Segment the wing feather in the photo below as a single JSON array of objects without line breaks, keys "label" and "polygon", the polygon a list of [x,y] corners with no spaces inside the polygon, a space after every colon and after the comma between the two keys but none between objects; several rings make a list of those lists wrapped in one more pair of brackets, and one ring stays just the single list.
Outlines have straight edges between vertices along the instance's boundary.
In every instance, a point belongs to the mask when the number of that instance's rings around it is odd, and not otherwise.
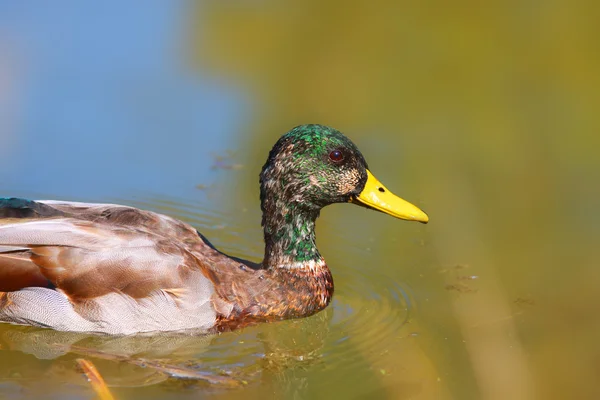
[{"label": "wing feather", "polygon": [[216,317],[212,302],[213,284],[205,275],[191,249],[210,249],[191,226],[166,216],[129,207],[111,205],[44,201],[36,202],[20,199],[0,200],[0,321],[52,327],[61,330],[88,331],[125,334],[143,331],[200,328],[207,329],[213,325]]},{"label": "wing feather", "polygon": [[[160,219],[160,215],[126,207],[102,205],[87,205],[83,203],[47,203],[45,207],[57,207],[61,215],[72,215],[67,217],[0,219],[0,291],[10,291],[32,286],[55,287],[64,291],[66,295],[75,299],[91,298],[118,291],[139,299],[161,288],[177,288],[185,285],[184,279],[194,261],[184,247],[162,231],[155,233],[150,231],[151,214]],[[129,219],[132,225],[116,224],[110,217],[123,221]],[[162,221],[153,223],[166,224]]]}]

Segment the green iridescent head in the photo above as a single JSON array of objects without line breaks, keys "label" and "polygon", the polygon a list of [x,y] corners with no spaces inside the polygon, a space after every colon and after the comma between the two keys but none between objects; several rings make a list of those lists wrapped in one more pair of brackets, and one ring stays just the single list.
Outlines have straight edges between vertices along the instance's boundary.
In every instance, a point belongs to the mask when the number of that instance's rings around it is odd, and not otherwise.
[{"label": "green iridescent head", "polygon": [[392,215],[399,218],[424,222],[428,221],[427,215],[413,205],[392,194],[370,173],[365,160],[358,148],[342,133],[332,128],[321,125],[303,125],[294,128],[279,139],[270,152],[267,161],[260,174],[262,219],[266,244],[263,265],[267,267],[275,267],[302,268],[307,265],[317,265],[321,258],[315,245],[314,228],[315,221],[324,206],[335,203],[351,202]]},{"label": "green iridescent head", "polygon": [[260,175],[263,211],[275,201],[285,201],[288,206],[314,210],[317,210],[329,204],[349,201],[361,192],[367,180],[367,163],[357,147],[345,136],[340,132],[327,126],[313,124],[297,126],[281,137],[272,149]]}]

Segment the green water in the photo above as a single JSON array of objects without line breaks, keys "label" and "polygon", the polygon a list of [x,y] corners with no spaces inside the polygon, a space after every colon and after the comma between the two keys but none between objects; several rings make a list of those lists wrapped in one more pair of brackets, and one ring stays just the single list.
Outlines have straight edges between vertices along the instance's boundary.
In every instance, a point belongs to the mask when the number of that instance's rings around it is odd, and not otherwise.
[{"label": "green water", "polygon": [[[409,223],[347,204],[326,208],[317,222],[317,243],[334,275],[335,295],[329,309],[304,320],[265,324],[215,336],[110,338],[78,336],[0,324],[0,398],[95,398],[95,394],[74,362],[81,357],[95,363],[116,399],[159,398],[249,398],[530,399],[600,398],[599,374],[600,234],[600,84],[599,9],[595,2],[504,3],[432,2],[417,5],[391,1],[359,4],[310,1],[295,5],[267,2],[201,2],[185,8],[176,47],[184,50],[176,62],[189,75],[213,79],[223,86],[216,92],[239,91],[241,99],[219,105],[243,104],[222,111],[230,125],[212,125],[220,117],[206,115],[206,126],[171,129],[147,97],[134,107],[148,124],[116,134],[107,128],[104,140],[123,150],[102,158],[101,143],[86,136],[64,139],[51,151],[7,130],[3,157],[12,157],[13,169],[3,165],[4,176],[19,176],[2,186],[0,194],[117,202],[165,213],[193,224],[219,248],[235,256],[258,260],[262,254],[257,176],[275,139],[294,125],[313,122],[331,125],[349,135],[362,151],[372,172],[393,192],[423,208],[431,216],[429,225]],[[194,109],[188,100],[166,93],[168,107]],[[177,367],[210,377],[186,380],[168,372]],[[151,77],[138,83],[160,98],[162,87],[154,88]],[[92,144],[96,151],[83,152],[79,141]],[[23,173],[24,165],[36,165],[35,172]],[[43,126],[36,140],[45,143]],[[29,160],[17,169],[13,160]],[[84,173],[74,176],[76,161]],[[219,384],[209,380],[230,377]]]}]

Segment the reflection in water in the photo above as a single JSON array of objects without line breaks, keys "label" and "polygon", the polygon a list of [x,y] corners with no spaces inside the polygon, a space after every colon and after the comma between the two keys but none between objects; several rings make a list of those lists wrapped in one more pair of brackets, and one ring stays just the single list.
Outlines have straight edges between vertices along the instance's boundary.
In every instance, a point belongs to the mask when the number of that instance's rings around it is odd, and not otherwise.
[{"label": "reflection in water", "polygon": [[[16,382],[33,390],[41,384],[53,386],[75,385],[86,393],[87,384],[75,367],[75,359],[83,356],[94,360],[109,387],[134,387],[151,386],[171,378],[191,380],[189,384],[205,387],[209,384],[218,390],[256,384],[265,379],[274,379],[283,371],[288,371],[298,368],[308,368],[320,362],[325,339],[328,333],[327,314],[323,313],[317,318],[274,324],[266,331],[247,329],[238,333],[225,335],[195,335],[191,333],[181,334],[116,337],[54,331],[45,329],[5,325],[0,332],[0,348],[5,360],[13,359],[19,353],[30,355],[39,360],[49,360],[43,364],[30,362],[12,363],[3,363],[0,372],[0,380],[4,382]],[[31,368],[32,365],[44,366],[44,379],[40,383],[39,368]],[[266,378],[265,375],[274,375],[274,378]]]},{"label": "reflection in water", "polygon": [[[53,360],[51,370],[61,365],[61,369],[74,367],[73,361],[77,357],[84,357],[101,360],[98,365],[108,385],[112,387],[132,387],[152,385],[164,381],[170,376],[203,380],[216,385],[223,383],[233,383],[233,380],[219,380],[219,371],[210,371],[210,362],[199,362],[204,357],[210,360],[210,354],[205,354],[215,337],[186,335],[172,336],[122,337],[118,338],[26,329],[12,328],[4,331],[2,337],[3,350],[18,351],[32,355],[38,359]],[[78,374],[74,374],[66,380],[60,379],[65,383],[74,383],[78,385],[85,386]],[[8,380],[17,373],[20,377],[28,371],[15,370],[14,364],[9,374],[2,376]],[[223,364],[215,367],[224,370]],[[48,376],[49,380],[56,377]]]}]

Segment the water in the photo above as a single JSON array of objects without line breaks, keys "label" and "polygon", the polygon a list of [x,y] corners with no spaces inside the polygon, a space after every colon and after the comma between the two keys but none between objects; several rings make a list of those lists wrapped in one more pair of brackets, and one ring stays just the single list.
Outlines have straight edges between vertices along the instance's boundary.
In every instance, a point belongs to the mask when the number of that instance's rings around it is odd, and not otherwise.
[{"label": "water", "polygon": [[[373,173],[391,190],[427,210],[431,221],[426,227],[346,204],[326,208],[317,223],[317,242],[333,273],[336,287],[333,303],[324,311],[307,319],[260,325],[220,335],[112,338],[61,333],[0,324],[0,398],[96,398],[75,360],[86,358],[97,366],[116,398],[267,398],[520,399],[598,398],[600,276],[598,270],[600,143],[597,5],[583,1],[528,4],[489,3],[486,7],[435,2],[411,7],[387,0],[377,5],[311,2],[291,7],[268,1],[258,3],[180,2],[146,2],[143,10],[119,3],[119,12],[105,5],[38,6],[0,5],[0,196],[20,196],[127,204],[164,213],[193,224],[219,248],[235,256],[259,261],[263,252],[257,177],[268,151],[280,134],[300,123],[321,122],[345,131],[363,152]],[[182,373],[197,374],[196,379],[182,379]]]}]

